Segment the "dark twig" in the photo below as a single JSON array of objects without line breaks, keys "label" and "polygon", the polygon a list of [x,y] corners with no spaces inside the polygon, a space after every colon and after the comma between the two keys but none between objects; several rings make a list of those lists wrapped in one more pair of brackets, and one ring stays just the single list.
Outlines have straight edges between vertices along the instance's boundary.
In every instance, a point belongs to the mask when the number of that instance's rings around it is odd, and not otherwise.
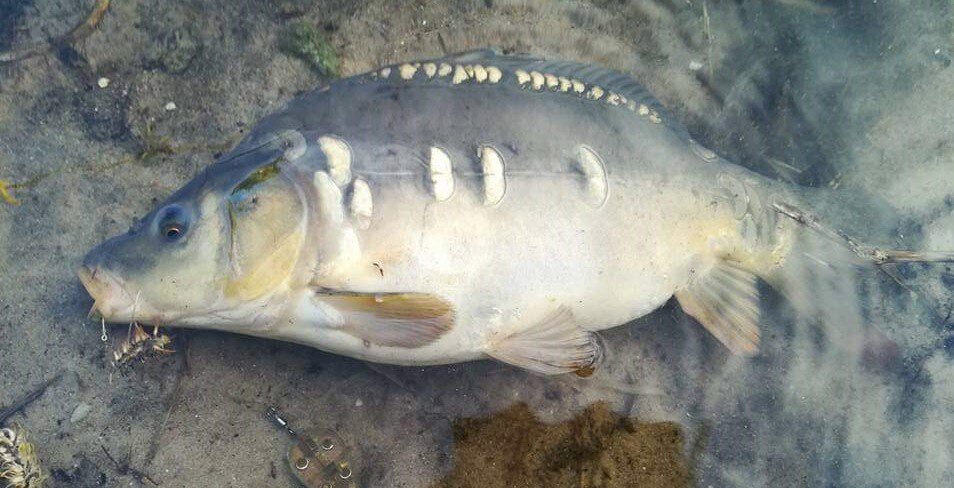
[{"label": "dark twig", "polygon": [[406,381],[393,369],[389,366],[370,362],[362,362],[367,368],[388,380],[396,386],[405,391],[412,394],[416,394],[420,393]]},{"label": "dark twig", "polygon": [[109,452],[104,445],[100,444],[101,449],[114,466],[117,472],[122,476],[129,475],[131,476],[141,483],[145,480],[159,487],[159,483],[152,479],[149,475],[130,466],[128,457],[121,463],[116,460]]},{"label": "dark twig", "polygon": [[438,41],[443,54],[445,56],[449,54],[448,49],[447,47],[444,39],[440,32],[438,30],[437,37]]},{"label": "dark twig", "polygon": [[23,409],[42,395],[46,390],[50,386],[60,378],[61,378],[63,373],[59,372],[55,376],[39,385],[38,387],[16,400],[8,407],[0,411],[0,426],[4,425],[7,419]]},{"label": "dark twig", "polygon": [[111,0],[98,0],[88,16],[67,34],[50,42],[34,43],[4,52],[0,52],[0,64],[14,62],[50,52],[56,47],[75,43],[89,36],[96,28],[105,15]]},{"label": "dark twig", "polygon": [[169,399],[166,413],[156,432],[153,436],[144,462],[145,466],[151,465],[161,446],[160,445],[164,431],[172,414],[180,402],[183,378],[191,373],[191,369],[188,359],[187,341],[184,337],[180,337],[180,342],[183,350],[182,359],[175,380],[175,385],[172,393]]}]

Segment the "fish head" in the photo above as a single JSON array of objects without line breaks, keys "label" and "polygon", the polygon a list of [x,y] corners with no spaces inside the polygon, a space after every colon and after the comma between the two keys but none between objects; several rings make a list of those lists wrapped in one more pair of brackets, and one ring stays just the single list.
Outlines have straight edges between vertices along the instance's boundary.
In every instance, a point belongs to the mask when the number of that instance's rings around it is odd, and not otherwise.
[{"label": "fish head", "polygon": [[265,305],[279,293],[288,289],[288,281],[295,271],[304,240],[305,220],[303,198],[291,175],[279,168],[280,159],[267,164],[229,169],[213,165],[153,210],[125,233],[103,242],[88,253],[78,271],[80,279],[95,302],[93,307],[109,322],[138,322],[155,325],[226,329],[257,325]]},{"label": "fish head", "polygon": [[113,322],[139,321],[162,324],[191,313],[199,312],[215,299],[215,283],[227,263],[226,220],[219,210],[218,198],[213,192],[203,191],[192,182],[133,225],[125,234],[112,237],[94,248],[86,255],[78,272],[80,279],[95,302],[95,307],[106,320]]}]

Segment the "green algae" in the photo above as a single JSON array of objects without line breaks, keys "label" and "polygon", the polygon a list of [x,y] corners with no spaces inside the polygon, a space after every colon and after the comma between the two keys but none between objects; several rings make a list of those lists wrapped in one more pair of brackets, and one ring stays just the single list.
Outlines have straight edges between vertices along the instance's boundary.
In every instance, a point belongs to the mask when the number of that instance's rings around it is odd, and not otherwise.
[{"label": "green algae", "polygon": [[340,76],[340,65],[338,57],[328,38],[315,26],[304,22],[300,22],[293,25],[284,33],[281,43],[281,48],[283,52],[301,59],[322,76],[336,77]]}]

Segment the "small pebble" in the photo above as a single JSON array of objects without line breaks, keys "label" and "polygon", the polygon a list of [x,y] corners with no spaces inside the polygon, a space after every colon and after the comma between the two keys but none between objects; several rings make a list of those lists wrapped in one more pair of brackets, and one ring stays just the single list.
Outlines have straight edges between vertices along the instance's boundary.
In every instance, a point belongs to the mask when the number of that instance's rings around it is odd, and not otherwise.
[{"label": "small pebble", "polygon": [[71,415],[70,420],[71,423],[77,423],[81,421],[87,417],[90,412],[91,412],[92,408],[89,404],[81,402],[76,407]]},{"label": "small pebble", "polygon": [[356,408],[357,407],[359,407],[363,406],[363,401],[361,399],[357,399],[355,403]]},{"label": "small pebble", "polygon": [[700,70],[703,66],[703,62],[692,60],[689,64],[689,69],[692,71],[696,71]]},{"label": "small pebble", "polygon": [[164,108],[168,111],[172,111],[177,109],[177,107],[175,103],[170,101],[170,102],[167,103]]},{"label": "small pebble", "polygon": [[98,79],[97,84],[100,88],[106,88],[108,87],[110,83],[110,79],[105,77],[102,77]]}]

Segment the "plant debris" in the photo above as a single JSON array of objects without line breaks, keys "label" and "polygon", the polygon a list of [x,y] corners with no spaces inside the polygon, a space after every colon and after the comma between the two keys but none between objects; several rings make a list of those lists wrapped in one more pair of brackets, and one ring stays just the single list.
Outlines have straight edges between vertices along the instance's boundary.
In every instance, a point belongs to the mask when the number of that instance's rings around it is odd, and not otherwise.
[{"label": "plant debris", "polygon": [[303,22],[295,24],[287,31],[281,44],[281,49],[288,54],[298,57],[307,63],[322,76],[336,77],[340,76],[340,65],[339,60],[331,44],[316,26]]},{"label": "plant debris", "polygon": [[147,332],[138,323],[133,324],[128,337],[113,353],[113,366],[120,367],[129,365],[136,361],[144,362],[148,358],[160,355],[167,355],[176,352],[168,347],[172,342],[171,337],[159,331],[159,327],[154,327],[151,334]]},{"label": "plant debris", "polygon": [[13,195],[11,190],[15,189],[17,186],[13,184],[8,181],[0,179],[0,199],[11,205],[19,205],[20,203]]},{"label": "plant debris", "polygon": [[0,482],[4,488],[39,488],[44,484],[46,477],[41,468],[33,444],[27,441],[25,431],[20,427],[0,429]]},{"label": "plant debris", "polygon": [[159,483],[154,480],[150,475],[131,466],[130,464],[131,452],[127,452],[119,461],[107,450],[105,446],[101,444],[100,446],[104,454],[113,465],[117,473],[123,476],[131,476],[141,484],[144,484],[146,480],[155,486],[159,486]]}]

